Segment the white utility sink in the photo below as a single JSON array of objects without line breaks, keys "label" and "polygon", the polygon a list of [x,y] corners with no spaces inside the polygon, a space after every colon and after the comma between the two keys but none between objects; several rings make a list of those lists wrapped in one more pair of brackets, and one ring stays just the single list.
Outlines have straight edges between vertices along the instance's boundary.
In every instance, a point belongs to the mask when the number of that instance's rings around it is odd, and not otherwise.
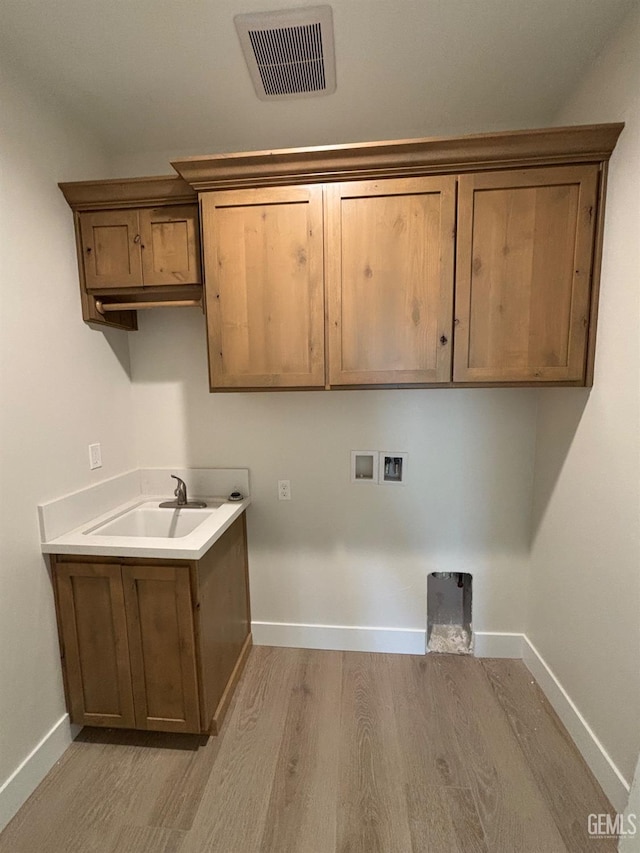
[{"label": "white utility sink", "polygon": [[155,504],[138,506],[85,532],[87,536],[146,537],[175,539],[187,536],[219,510],[220,503],[211,503],[205,508],[190,508],[184,509],[160,508]]}]

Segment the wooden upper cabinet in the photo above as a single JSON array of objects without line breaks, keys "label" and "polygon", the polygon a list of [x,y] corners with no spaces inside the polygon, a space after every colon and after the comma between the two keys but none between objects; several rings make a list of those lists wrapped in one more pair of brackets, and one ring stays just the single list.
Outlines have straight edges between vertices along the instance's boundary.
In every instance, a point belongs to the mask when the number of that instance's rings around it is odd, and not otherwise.
[{"label": "wooden upper cabinet", "polygon": [[128,288],[142,285],[142,262],[140,246],[141,238],[139,231],[138,213],[134,210],[108,210],[80,214],[80,222],[85,286],[87,290],[103,290]]},{"label": "wooden upper cabinet", "polygon": [[191,204],[134,210],[126,209],[83,212],[79,213],[85,289],[95,292],[121,291],[132,288],[196,284],[200,282],[200,260],[197,205]]},{"label": "wooden upper cabinet", "polygon": [[201,194],[201,220],[203,236],[211,390],[228,388],[293,387],[324,386],[324,330],[322,186],[304,186],[268,188],[206,193]]},{"label": "wooden upper cabinet", "polygon": [[451,381],[456,176],[438,176],[406,179],[340,183],[326,186],[326,250],[329,334],[329,380],[331,385],[368,385],[438,383]]},{"label": "wooden upper cabinet", "polygon": [[595,164],[467,174],[459,177],[454,382],[584,382],[590,314],[590,296],[595,223],[598,198],[599,168]]}]

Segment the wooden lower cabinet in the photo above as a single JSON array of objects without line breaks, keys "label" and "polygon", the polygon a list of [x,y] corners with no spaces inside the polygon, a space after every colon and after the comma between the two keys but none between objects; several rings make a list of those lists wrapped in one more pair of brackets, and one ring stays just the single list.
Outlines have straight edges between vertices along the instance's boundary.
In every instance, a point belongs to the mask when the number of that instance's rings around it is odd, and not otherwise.
[{"label": "wooden lower cabinet", "polygon": [[52,556],[52,565],[67,704],[71,719],[75,724],[175,732],[216,734],[251,647],[245,518],[243,514],[199,561],[172,561]]}]

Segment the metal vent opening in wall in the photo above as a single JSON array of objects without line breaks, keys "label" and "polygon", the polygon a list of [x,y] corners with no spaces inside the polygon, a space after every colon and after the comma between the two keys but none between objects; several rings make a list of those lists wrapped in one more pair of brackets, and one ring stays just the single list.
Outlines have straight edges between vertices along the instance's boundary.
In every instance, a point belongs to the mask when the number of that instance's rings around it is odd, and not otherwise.
[{"label": "metal vent opening in wall", "polygon": [[257,96],[262,100],[309,97],[330,94],[336,90],[335,62],[332,11],[330,5],[262,13],[242,14],[233,18]]}]

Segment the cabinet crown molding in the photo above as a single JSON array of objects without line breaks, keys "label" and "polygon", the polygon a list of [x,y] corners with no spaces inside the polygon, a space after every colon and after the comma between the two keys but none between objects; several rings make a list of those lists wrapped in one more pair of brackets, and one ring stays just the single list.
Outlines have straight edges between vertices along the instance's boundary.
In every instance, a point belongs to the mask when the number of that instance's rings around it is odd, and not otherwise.
[{"label": "cabinet crown molding", "polygon": [[479,134],[457,137],[413,139],[213,155],[181,159],[170,163],[193,190],[198,191],[370,178],[411,176],[488,169],[608,161],[623,127],[623,123],[601,124]]},{"label": "cabinet crown molding", "polygon": [[140,207],[155,207],[188,203],[195,203],[197,199],[195,192],[188,183],[174,175],[124,179],[115,179],[75,182],[65,182],[58,185],[69,205],[75,211],[83,211]]}]

